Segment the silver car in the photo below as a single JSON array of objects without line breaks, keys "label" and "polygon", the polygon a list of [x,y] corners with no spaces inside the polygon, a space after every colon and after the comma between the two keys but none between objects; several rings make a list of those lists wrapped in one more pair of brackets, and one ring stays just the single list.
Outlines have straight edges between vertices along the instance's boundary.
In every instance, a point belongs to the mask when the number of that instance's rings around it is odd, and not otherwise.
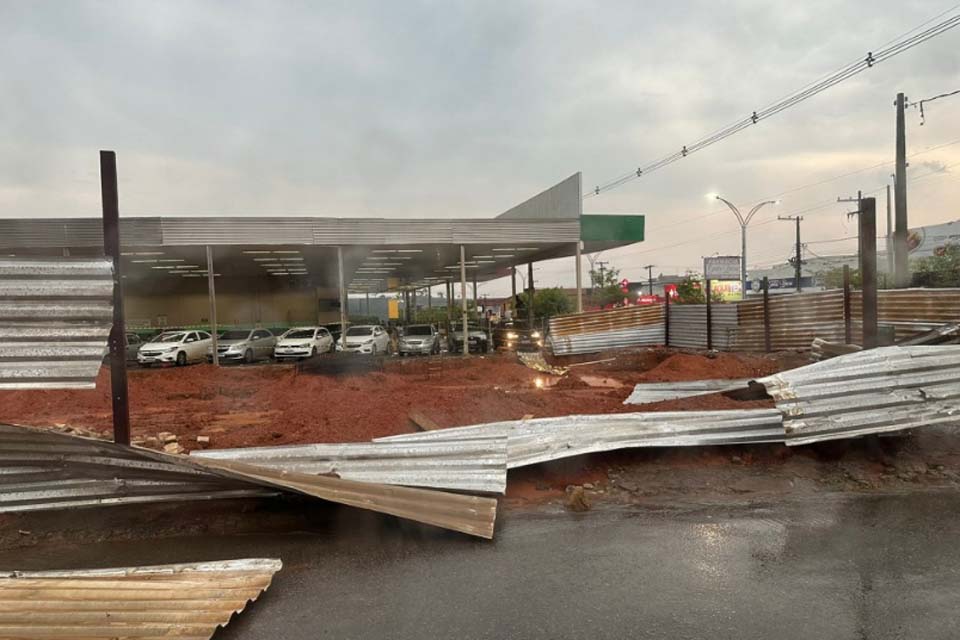
[{"label": "silver car", "polygon": [[[268,329],[242,329],[240,330],[228,330],[219,335],[217,348],[219,361],[241,361],[245,363],[251,363],[257,360],[272,358],[277,339]],[[208,360],[212,362],[212,346],[208,354]]]},{"label": "silver car", "polygon": [[440,353],[440,340],[438,332],[435,326],[431,324],[422,324],[418,325],[411,325],[404,328],[402,336],[399,341],[398,350],[400,356],[404,356],[408,354],[418,354],[431,355]]}]

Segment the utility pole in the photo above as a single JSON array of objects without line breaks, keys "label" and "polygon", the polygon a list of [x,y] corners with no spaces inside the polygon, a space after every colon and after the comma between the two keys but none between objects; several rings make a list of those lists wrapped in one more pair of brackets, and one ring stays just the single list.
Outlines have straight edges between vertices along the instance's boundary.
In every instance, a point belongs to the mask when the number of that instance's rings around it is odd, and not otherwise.
[{"label": "utility pole", "polygon": [[863,200],[858,221],[858,234],[861,239],[862,251],[859,262],[862,282],[862,345],[864,349],[874,348],[878,346],[878,304],[876,258],[876,199],[871,197]]},{"label": "utility pole", "polygon": [[893,275],[894,269],[894,260],[893,241],[892,218],[891,188],[889,184],[886,185],[886,241],[885,239],[887,282],[889,282]]},{"label": "utility pole", "polygon": [[894,196],[895,204],[895,228],[894,237],[895,259],[895,286],[900,289],[909,286],[910,282],[907,239],[908,229],[906,159],[905,120],[904,113],[906,98],[903,93],[898,93],[896,99],[896,145],[895,192]]},{"label": "utility pole", "polygon": [[785,221],[795,221],[796,227],[795,267],[796,288],[798,293],[802,291],[801,283],[802,267],[801,241],[800,230],[800,224],[803,219],[803,216],[778,216],[778,220]]},{"label": "utility pole", "polygon": [[[857,202],[857,210],[846,214],[848,220],[852,217],[860,215],[862,208],[861,209],[862,199],[862,191],[858,191],[858,194],[856,198],[845,198],[837,197],[837,203],[846,203]],[[860,257],[862,254],[862,237],[858,236],[858,246],[857,257],[859,262]]]},{"label": "utility pole", "polygon": [[643,267],[648,270],[648,277],[649,295],[653,296],[653,287],[652,268],[657,265],[648,264]]}]

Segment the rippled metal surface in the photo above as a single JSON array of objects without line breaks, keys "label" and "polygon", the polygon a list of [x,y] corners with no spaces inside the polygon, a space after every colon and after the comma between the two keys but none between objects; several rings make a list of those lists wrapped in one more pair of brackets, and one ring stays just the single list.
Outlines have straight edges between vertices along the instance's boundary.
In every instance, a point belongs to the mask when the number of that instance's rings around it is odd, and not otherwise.
[{"label": "rippled metal surface", "polygon": [[662,401],[710,394],[742,388],[749,383],[749,379],[714,379],[706,380],[654,383],[638,383],[631,394],[624,400],[624,404],[643,404]]},{"label": "rippled metal surface", "polygon": [[95,258],[0,258],[0,389],[65,388],[93,388],[103,358],[107,351],[107,341],[112,323],[112,266],[108,260]]},{"label": "rippled metal surface", "polygon": [[310,474],[334,474],[344,479],[375,483],[503,494],[506,488],[507,442],[504,438],[468,440],[454,442],[360,443],[318,444],[195,451],[190,456],[248,463],[267,468]]},{"label": "rippled metal surface", "polygon": [[209,638],[270,586],[273,575],[282,568],[281,560],[253,558],[218,562],[98,569],[27,572],[0,572],[0,638],[38,639],[60,638],[76,640],[129,638],[144,639],[176,637],[200,640]]},{"label": "rippled metal surface", "polygon": [[914,428],[935,424],[960,424],[960,346],[939,345],[935,346],[886,347],[843,355],[757,380],[776,401],[778,409],[783,413],[786,442],[792,445]]}]

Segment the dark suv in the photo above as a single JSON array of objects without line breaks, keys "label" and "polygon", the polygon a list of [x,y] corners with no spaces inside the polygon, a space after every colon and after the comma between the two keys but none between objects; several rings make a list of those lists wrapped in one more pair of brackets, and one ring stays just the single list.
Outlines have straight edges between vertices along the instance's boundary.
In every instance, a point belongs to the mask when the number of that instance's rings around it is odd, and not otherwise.
[{"label": "dark suv", "polygon": [[498,325],[493,334],[494,348],[498,350],[517,351],[539,351],[543,345],[543,336],[538,329],[529,330],[526,320],[515,320]]}]

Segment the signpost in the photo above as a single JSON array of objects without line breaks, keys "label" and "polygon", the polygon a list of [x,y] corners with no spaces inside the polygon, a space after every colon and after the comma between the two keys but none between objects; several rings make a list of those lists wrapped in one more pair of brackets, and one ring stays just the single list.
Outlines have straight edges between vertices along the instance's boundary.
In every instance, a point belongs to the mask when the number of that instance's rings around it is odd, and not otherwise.
[{"label": "signpost", "polygon": [[740,256],[713,256],[709,257],[704,257],[704,280],[733,280],[738,281],[741,275],[740,266]]}]

